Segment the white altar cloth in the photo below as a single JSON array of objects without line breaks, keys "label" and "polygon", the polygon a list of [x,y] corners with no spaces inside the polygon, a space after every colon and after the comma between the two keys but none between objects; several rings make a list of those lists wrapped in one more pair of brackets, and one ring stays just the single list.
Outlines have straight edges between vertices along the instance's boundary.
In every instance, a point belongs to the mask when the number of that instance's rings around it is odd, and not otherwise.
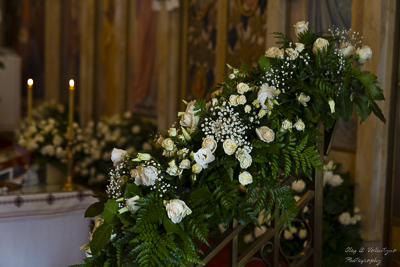
[{"label": "white altar cloth", "polygon": [[59,186],[41,186],[43,187],[28,188],[21,191],[6,195],[0,195],[0,267],[23,267],[27,266],[34,267],[65,267],[70,265],[82,263],[84,258],[86,257],[84,252],[79,250],[79,247],[89,242],[88,238],[90,219],[84,217],[84,212],[90,204],[96,202],[96,198],[84,196],[93,194],[91,190],[83,190],[67,192],[62,192]]}]

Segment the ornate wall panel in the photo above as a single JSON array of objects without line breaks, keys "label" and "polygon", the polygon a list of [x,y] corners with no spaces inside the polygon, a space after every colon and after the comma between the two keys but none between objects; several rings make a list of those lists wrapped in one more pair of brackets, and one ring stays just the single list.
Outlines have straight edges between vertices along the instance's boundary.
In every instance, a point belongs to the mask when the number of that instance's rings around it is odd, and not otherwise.
[{"label": "ornate wall panel", "polygon": [[226,59],[227,63],[236,68],[241,67],[241,60],[249,66],[253,66],[257,65],[259,57],[265,53],[266,43],[267,21],[267,0],[229,0],[228,5],[227,26]]},{"label": "ornate wall panel", "polygon": [[183,57],[183,69],[184,73],[182,97],[187,100],[203,98],[214,88],[216,72],[215,68],[217,59],[218,52],[216,51],[217,35],[217,1],[211,0],[199,0],[191,2],[185,6],[185,20],[184,24],[185,29],[183,34],[184,44],[187,55]]}]

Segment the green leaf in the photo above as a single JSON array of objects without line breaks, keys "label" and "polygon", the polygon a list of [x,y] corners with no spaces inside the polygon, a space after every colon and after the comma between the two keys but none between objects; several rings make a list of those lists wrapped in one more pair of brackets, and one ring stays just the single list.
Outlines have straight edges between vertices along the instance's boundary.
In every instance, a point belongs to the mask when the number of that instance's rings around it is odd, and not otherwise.
[{"label": "green leaf", "polygon": [[269,72],[271,68],[269,61],[265,56],[261,56],[259,59],[259,64],[262,70],[267,71],[265,72]]},{"label": "green leaf", "polygon": [[186,233],[179,227],[179,224],[176,224],[172,222],[169,218],[164,218],[163,221],[163,225],[168,235],[173,234],[178,234],[184,242],[188,242],[188,237]]},{"label": "green leaf", "polygon": [[197,198],[204,198],[208,199],[211,198],[212,195],[208,187],[204,187],[196,190],[191,193],[190,196],[192,199]]},{"label": "green leaf", "polygon": [[127,184],[124,195],[126,199],[127,198],[130,198],[137,195],[141,197],[143,196],[142,192],[141,191],[137,185],[133,183],[129,183],[131,184]]},{"label": "green leaf", "polygon": [[368,90],[369,89],[372,96],[373,96],[374,100],[385,100],[383,93],[381,88],[378,87],[374,84],[369,84],[368,86]]},{"label": "green leaf", "polygon": [[348,95],[339,95],[337,99],[337,106],[339,107],[337,111],[344,120],[347,121],[351,118],[353,111],[353,103]]},{"label": "green leaf", "polygon": [[94,255],[101,251],[109,241],[112,233],[112,225],[107,223],[104,223],[98,227],[94,233],[92,241],[90,243],[90,248],[93,254]]},{"label": "green leaf", "polygon": [[358,114],[361,118],[361,122],[366,120],[369,116],[371,113],[371,111],[368,106],[368,100],[366,96],[362,95],[358,95],[358,96],[355,100],[356,106],[356,110]]},{"label": "green leaf", "polygon": [[386,123],[386,120],[381,110],[378,105],[374,102],[371,102],[371,107],[372,111],[382,122]]},{"label": "green leaf", "polygon": [[113,199],[110,199],[105,203],[103,212],[102,213],[102,218],[107,222],[111,222],[114,218],[118,211],[118,203],[117,201]]},{"label": "green leaf", "polygon": [[266,149],[266,153],[271,154],[278,154],[279,152],[279,147],[278,143],[274,142],[270,143],[269,142],[269,147]]},{"label": "green leaf", "polygon": [[100,202],[93,203],[93,204],[89,206],[85,212],[84,217],[85,218],[90,217],[94,217],[102,213],[104,208],[104,202],[100,201]]},{"label": "green leaf", "polygon": [[125,212],[121,214],[118,214],[117,216],[121,221],[123,224],[130,225],[134,225],[135,221],[131,216],[131,213],[129,212]]}]

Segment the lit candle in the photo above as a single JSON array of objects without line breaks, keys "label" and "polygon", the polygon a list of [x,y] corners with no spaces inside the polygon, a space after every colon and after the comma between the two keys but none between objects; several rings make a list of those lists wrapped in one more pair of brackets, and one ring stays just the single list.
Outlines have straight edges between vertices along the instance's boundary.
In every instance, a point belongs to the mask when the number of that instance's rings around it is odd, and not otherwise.
[{"label": "lit candle", "polygon": [[69,139],[72,140],[72,131],[73,117],[73,113],[74,107],[73,109],[74,103],[74,80],[72,79],[70,79],[69,84],[69,130]]},{"label": "lit candle", "polygon": [[31,123],[32,119],[32,91],[33,83],[34,83],[32,78],[29,78],[27,81],[28,88],[27,95],[28,113],[28,120],[29,124]]}]

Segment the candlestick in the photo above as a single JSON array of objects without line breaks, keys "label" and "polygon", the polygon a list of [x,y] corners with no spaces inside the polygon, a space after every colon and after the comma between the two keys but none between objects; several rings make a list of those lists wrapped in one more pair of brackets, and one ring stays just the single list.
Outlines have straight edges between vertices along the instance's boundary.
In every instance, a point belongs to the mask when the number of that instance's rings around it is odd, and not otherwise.
[{"label": "candlestick", "polygon": [[34,83],[32,78],[29,78],[27,81],[27,86],[28,84],[27,91],[27,100],[28,108],[27,106],[28,112],[28,123],[31,124],[32,118],[32,91],[33,83]]},{"label": "candlestick", "polygon": [[67,154],[67,171],[68,173],[67,180],[62,189],[64,191],[72,191],[76,189],[76,186],[72,183],[73,159],[72,149],[73,141],[73,127],[74,95],[74,81],[72,78],[69,82],[69,114],[68,133]]},{"label": "candlestick", "polygon": [[68,137],[71,141],[72,139],[72,134],[73,120],[74,102],[74,80],[72,79],[70,79],[69,84],[69,116],[68,133]]}]

